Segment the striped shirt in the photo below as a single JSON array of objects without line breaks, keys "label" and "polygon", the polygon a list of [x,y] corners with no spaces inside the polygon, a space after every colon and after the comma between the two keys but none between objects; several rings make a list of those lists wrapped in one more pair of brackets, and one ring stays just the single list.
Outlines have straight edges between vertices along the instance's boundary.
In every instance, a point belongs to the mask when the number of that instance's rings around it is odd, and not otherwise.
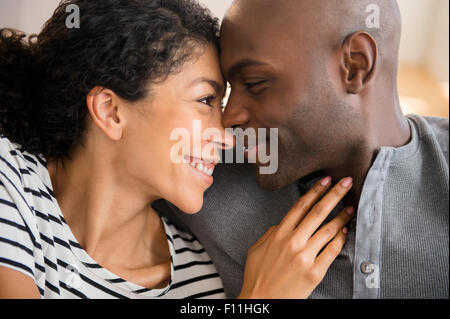
[{"label": "striped shirt", "polygon": [[122,279],[96,263],[78,243],[65,220],[54,195],[46,163],[41,157],[30,155],[4,137],[0,137],[0,266],[18,271],[32,278],[37,286],[42,298],[166,298],[170,299],[191,298],[225,298],[222,282],[209,256],[195,237],[182,232],[164,218],[163,219],[171,256],[171,276],[169,285],[163,289],[148,289]]}]

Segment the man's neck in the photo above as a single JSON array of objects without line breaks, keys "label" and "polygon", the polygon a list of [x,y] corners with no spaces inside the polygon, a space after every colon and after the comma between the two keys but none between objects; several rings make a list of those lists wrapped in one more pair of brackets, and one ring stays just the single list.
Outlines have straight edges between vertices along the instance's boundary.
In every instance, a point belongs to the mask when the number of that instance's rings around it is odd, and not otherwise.
[{"label": "man's neck", "polygon": [[333,177],[333,181],[337,182],[343,178],[351,176],[354,180],[354,185],[350,193],[344,200],[344,205],[358,208],[360,199],[367,176],[379,153],[381,147],[400,147],[408,144],[411,138],[411,132],[408,120],[402,116],[394,119],[386,120],[375,125],[369,126],[367,135],[363,141],[357,145],[355,145],[348,151],[348,155],[344,165],[328,169],[323,171],[324,175]]}]

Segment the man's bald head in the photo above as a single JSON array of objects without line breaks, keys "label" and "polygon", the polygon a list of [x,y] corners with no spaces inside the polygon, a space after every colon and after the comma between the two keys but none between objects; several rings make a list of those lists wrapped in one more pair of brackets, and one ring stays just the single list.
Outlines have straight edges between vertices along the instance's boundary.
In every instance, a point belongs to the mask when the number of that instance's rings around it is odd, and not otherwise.
[{"label": "man's bald head", "polygon": [[[268,189],[277,189],[311,173],[342,165],[348,161],[362,145],[379,139],[379,131],[388,130],[387,126],[400,115],[397,90],[397,75],[399,46],[401,31],[401,20],[398,5],[394,0],[235,0],[224,20],[221,31],[221,62],[224,75],[233,88],[224,115],[224,125],[228,127],[279,128],[279,172],[272,176],[256,176],[260,185]],[[377,17],[370,19],[379,13],[379,27]]]},{"label": "man's bald head", "polygon": [[[328,1],[318,1],[328,12],[327,16],[328,22],[319,21],[319,27],[330,30],[330,36],[338,41],[334,45],[341,45],[343,39],[350,34],[360,31],[368,32],[376,41],[380,60],[385,61],[391,67],[397,64],[401,34],[401,17],[399,8],[396,0],[334,0]],[[371,21],[375,14],[380,20]]]},{"label": "man's bald head", "polygon": [[[260,36],[264,37],[268,30],[286,34],[295,38],[297,31],[306,31],[310,34],[308,41],[321,41],[323,45],[329,45],[335,47],[341,46],[346,36],[359,31],[364,31],[371,35],[376,41],[381,59],[390,61],[389,66],[397,63],[401,32],[401,17],[399,8],[396,0],[318,0],[314,1],[308,0],[234,0],[224,20],[222,30],[234,26],[240,29],[246,24],[256,24]],[[379,15],[379,26],[369,25],[372,15]],[[375,7],[376,12],[372,11]]]}]

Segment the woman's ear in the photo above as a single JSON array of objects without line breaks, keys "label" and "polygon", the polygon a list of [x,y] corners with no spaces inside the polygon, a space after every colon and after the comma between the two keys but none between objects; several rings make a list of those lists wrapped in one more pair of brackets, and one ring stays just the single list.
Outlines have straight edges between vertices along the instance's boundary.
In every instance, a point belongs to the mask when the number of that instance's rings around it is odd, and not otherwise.
[{"label": "woman's ear", "polygon": [[349,94],[358,94],[362,92],[367,84],[372,78],[375,71],[378,54],[376,42],[371,35],[365,32],[357,32],[349,35],[345,40],[342,47],[342,57],[341,68],[344,84]]},{"label": "woman's ear", "polygon": [[121,111],[119,97],[111,90],[99,87],[96,87],[90,91],[87,97],[87,105],[92,119],[96,126],[102,130],[111,140],[117,141],[122,138],[125,121],[125,119]]}]

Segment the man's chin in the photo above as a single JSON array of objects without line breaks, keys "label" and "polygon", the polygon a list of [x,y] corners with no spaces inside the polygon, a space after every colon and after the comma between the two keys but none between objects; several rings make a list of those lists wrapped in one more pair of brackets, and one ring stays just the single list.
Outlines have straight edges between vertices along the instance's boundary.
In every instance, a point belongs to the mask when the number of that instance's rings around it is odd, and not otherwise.
[{"label": "man's chin", "polygon": [[256,177],[256,181],[259,187],[267,191],[276,191],[290,184],[288,181],[283,182],[283,178],[277,173],[273,174],[262,174],[260,173],[260,169],[259,167],[255,165],[256,169],[255,171]]},{"label": "man's chin", "polygon": [[276,191],[286,187],[298,181],[301,184],[305,183],[305,184],[322,176],[319,171],[312,173],[308,171],[297,172],[293,170],[284,170],[280,168],[276,173],[272,174],[261,174],[259,165],[255,165],[255,169],[256,181],[259,187],[265,190],[270,191]]}]

